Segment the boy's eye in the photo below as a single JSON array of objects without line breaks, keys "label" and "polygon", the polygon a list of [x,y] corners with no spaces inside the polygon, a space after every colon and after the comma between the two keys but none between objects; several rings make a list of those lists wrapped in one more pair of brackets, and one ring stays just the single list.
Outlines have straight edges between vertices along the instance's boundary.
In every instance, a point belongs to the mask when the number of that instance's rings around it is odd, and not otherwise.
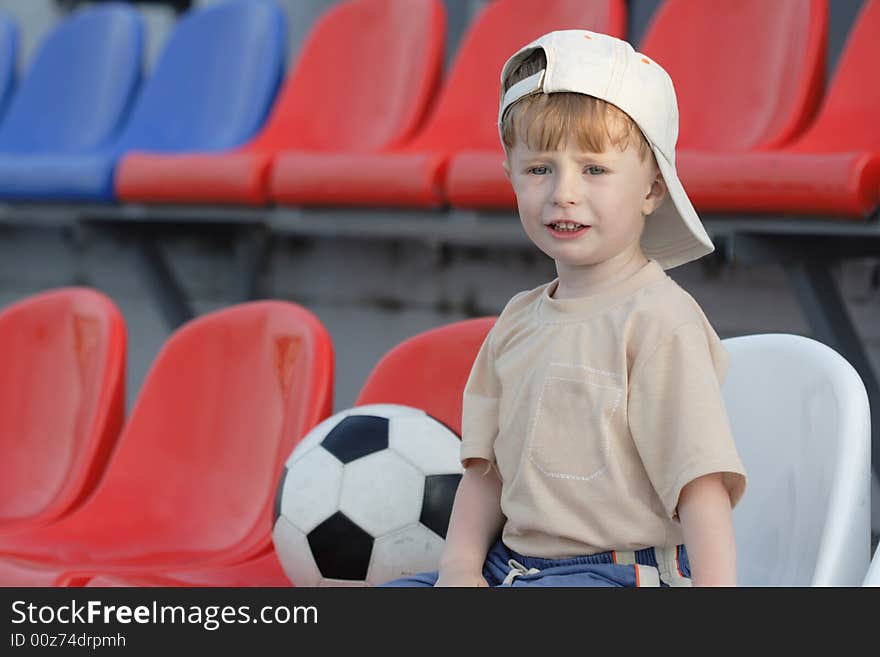
[{"label": "boy's eye", "polygon": [[596,176],[604,174],[607,170],[603,167],[595,165],[590,166],[586,167],[585,171],[590,175]]},{"label": "boy's eye", "polygon": [[528,173],[536,175],[544,175],[548,173],[548,167],[544,166],[535,166],[528,169]]}]

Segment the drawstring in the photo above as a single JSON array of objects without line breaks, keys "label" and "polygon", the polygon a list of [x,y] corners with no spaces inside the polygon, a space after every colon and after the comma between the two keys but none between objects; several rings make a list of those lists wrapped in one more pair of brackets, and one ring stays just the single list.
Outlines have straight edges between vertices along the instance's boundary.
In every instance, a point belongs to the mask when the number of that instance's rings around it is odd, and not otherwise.
[{"label": "drawstring", "polygon": [[525,566],[513,559],[508,560],[508,565],[511,569],[508,573],[503,581],[502,586],[510,586],[515,578],[525,575],[539,574],[540,570],[536,568],[532,568],[526,569]]}]

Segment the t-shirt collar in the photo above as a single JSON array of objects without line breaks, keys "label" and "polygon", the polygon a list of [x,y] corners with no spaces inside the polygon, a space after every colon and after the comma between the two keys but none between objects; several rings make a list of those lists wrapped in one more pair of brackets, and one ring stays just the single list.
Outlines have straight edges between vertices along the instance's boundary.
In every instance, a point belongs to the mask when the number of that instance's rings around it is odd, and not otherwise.
[{"label": "t-shirt collar", "polygon": [[655,259],[649,259],[648,263],[632,275],[597,293],[569,299],[555,299],[550,296],[558,285],[558,278],[545,285],[542,291],[538,311],[539,317],[548,321],[573,321],[584,318],[611,307],[645,286],[668,278],[667,274]]}]

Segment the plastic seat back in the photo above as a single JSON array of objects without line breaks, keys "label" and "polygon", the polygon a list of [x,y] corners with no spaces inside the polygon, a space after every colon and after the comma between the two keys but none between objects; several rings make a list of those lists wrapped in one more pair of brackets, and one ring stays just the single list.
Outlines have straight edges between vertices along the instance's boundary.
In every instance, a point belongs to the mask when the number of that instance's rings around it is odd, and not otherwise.
[{"label": "plastic seat back", "polygon": [[880,0],[866,0],[854,22],[833,74],[824,102],[815,121],[793,148],[799,151],[880,151],[880,127],[876,118],[880,115],[880,85],[876,84],[876,74],[872,64],[880,55]]},{"label": "plastic seat back", "polygon": [[355,403],[359,405],[378,403],[395,403],[422,409],[454,430],[460,435],[463,391],[478,351],[497,318],[491,317],[461,321],[421,333],[406,340],[388,352],[375,366],[365,382]]},{"label": "plastic seat back", "polygon": [[222,150],[235,146],[252,136],[264,121],[275,94],[283,70],[286,27],[283,10],[272,0],[228,0],[190,11],[177,22],[168,39],[134,109],[119,146],[120,150],[143,150],[165,152]]},{"label": "plastic seat back", "polygon": [[828,3],[824,0],[740,0],[736,2],[706,2],[702,0],[666,0],[658,9],[638,49],[652,57],[667,70],[674,82],[680,111],[679,148],[709,151],[747,150],[781,145],[799,134],[813,116],[821,95],[824,76],[828,21]]},{"label": "plastic seat back", "polygon": [[376,150],[405,140],[420,124],[441,77],[446,24],[442,0],[352,0],[334,5],[316,23],[309,33],[293,70],[289,75],[265,128],[250,146],[261,151],[293,150],[362,152]]},{"label": "plastic seat back", "polygon": [[116,137],[127,116],[140,80],[144,41],[142,20],[136,10],[119,3],[77,11],[59,23],[43,40],[11,101],[0,127],[0,153],[85,153],[104,147]]},{"label": "plastic seat back", "polygon": [[15,87],[16,77],[17,58],[19,43],[19,37],[17,25],[11,18],[4,14],[0,13],[0,119],[4,115],[7,105]]},{"label": "plastic seat back", "polygon": [[734,512],[740,584],[754,586],[770,585],[797,586],[821,585],[859,586],[869,562],[870,428],[868,400],[863,383],[853,367],[834,350],[814,340],[796,335],[766,334],[724,339],[730,358],[730,370],[722,388],[734,436],[749,478],[746,493]]},{"label": "plastic seat back", "polygon": [[495,151],[500,149],[497,127],[497,118],[501,68],[508,57],[520,48],[548,31],[564,29],[588,29],[623,37],[626,25],[625,3],[619,0],[497,0],[488,4],[475,19],[464,36],[434,111],[425,127],[407,148],[413,150],[437,150],[451,152],[466,149],[487,149]]},{"label": "plastic seat back", "polygon": [[156,358],[119,441],[119,447],[98,490],[80,512],[49,528],[57,531],[32,535],[28,551],[45,553],[70,563],[86,562],[149,567],[180,564],[237,562],[269,547],[276,482],[287,454],[310,428],[329,415],[332,404],[333,358],[330,337],[315,315],[295,304],[277,301],[261,301],[237,305],[202,316],[179,329],[167,341]]},{"label": "plastic seat back", "polygon": [[92,491],[103,470],[122,427],[124,407],[126,331],[123,318],[111,300],[101,293],[85,288],[63,288],[27,298],[0,311],[0,513],[0,530],[19,529],[45,524],[68,512]]},{"label": "plastic seat back", "polygon": [[329,335],[314,314],[295,304],[275,300],[239,304],[199,317],[177,330],[165,343],[148,374],[134,408],[120,436],[118,448],[93,496],[75,513],[43,530],[0,540],[0,551],[27,559],[75,568],[157,568],[234,563],[257,555],[269,547],[275,486],[286,456],[309,429],[329,415],[332,406],[333,354]]}]

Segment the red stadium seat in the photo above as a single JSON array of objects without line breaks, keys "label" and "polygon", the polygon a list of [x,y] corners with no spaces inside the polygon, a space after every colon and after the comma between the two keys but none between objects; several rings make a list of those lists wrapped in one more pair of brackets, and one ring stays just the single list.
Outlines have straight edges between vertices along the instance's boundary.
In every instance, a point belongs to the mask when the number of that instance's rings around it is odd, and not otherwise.
[{"label": "red stadium seat", "polygon": [[47,569],[13,560],[3,559],[0,563],[0,587],[40,587],[67,586],[71,585],[67,573],[56,569]]},{"label": "red stadium seat", "polygon": [[826,96],[815,120],[801,136],[781,149],[757,153],[722,154],[681,152],[679,163],[680,176],[698,210],[728,212],[735,211],[808,215],[830,215],[836,218],[861,219],[875,210],[880,202],[880,90],[872,63],[880,57],[880,0],[867,0],[855,22],[839,60]]},{"label": "red stadium seat", "polygon": [[708,3],[701,0],[667,0],[656,13],[639,48],[662,65],[674,80],[680,115],[678,149],[726,152],[774,147],[789,141],[803,130],[815,113],[823,90],[828,24],[828,9],[826,0],[740,0],[734,3]]},{"label": "red stadium seat", "polygon": [[625,3],[621,0],[497,0],[488,4],[467,31],[433,113],[424,128],[406,144],[391,144],[381,154],[358,153],[352,148],[343,146],[340,152],[316,158],[306,152],[286,153],[278,157],[271,173],[271,193],[274,200],[283,204],[304,205],[435,207],[444,204],[443,183],[450,154],[468,149],[488,150],[494,166],[500,171],[501,151],[496,128],[500,70],[505,60],[518,48],[548,31],[567,28],[585,28],[621,35],[625,32]]},{"label": "red stadium seat", "polygon": [[351,0],[334,5],[313,27],[264,127],[252,141],[236,151],[210,154],[132,154],[124,159],[117,178],[117,190],[123,200],[168,203],[237,204],[257,205],[267,203],[269,167],[279,150],[308,153],[308,161],[322,162],[317,154],[341,151],[361,153],[375,151],[395,145],[410,136],[422,120],[441,75],[445,34],[445,11],[441,0]]},{"label": "red stadium seat", "polygon": [[[668,0],[658,9],[639,48],[662,65],[674,80],[680,112],[679,149],[729,152],[771,147],[788,141],[805,127],[815,110],[821,94],[827,34],[828,12],[826,0],[745,0],[735,3],[706,2],[702,0]],[[515,209],[515,196],[501,169],[501,147],[493,153],[466,151],[452,158],[447,183],[447,194],[451,204],[462,208]]]},{"label": "red stadium seat", "polygon": [[[111,573],[121,571],[168,571],[178,568],[223,566],[259,556],[271,547],[271,525],[276,483],[287,455],[305,433],[332,411],[333,357],[330,336],[312,313],[290,302],[262,301],[237,305],[197,318],[174,333],[162,348],[147,377],[137,403],[119,439],[117,449],[97,490],[77,511],[45,528],[0,537],[0,557],[49,570]],[[0,586],[9,579],[10,564],[0,561]]]},{"label": "red stadium seat", "polygon": [[19,531],[44,525],[68,513],[83,501],[99,481],[121,430],[125,411],[126,333],[124,319],[112,301],[103,294],[87,288],[63,288],[30,297],[0,311],[0,513],[0,532]]},{"label": "red stadium seat", "polygon": [[292,585],[283,570],[273,548],[260,556],[239,564],[223,567],[179,571],[167,573],[143,573],[89,574],[69,572],[55,578],[53,585],[99,587],[271,587],[288,587]]},{"label": "red stadium seat", "polygon": [[388,352],[376,365],[365,382],[355,403],[361,405],[380,403],[402,404],[422,409],[460,434],[463,390],[480,347],[497,318],[489,317],[462,321],[427,331],[406,340]]}]

